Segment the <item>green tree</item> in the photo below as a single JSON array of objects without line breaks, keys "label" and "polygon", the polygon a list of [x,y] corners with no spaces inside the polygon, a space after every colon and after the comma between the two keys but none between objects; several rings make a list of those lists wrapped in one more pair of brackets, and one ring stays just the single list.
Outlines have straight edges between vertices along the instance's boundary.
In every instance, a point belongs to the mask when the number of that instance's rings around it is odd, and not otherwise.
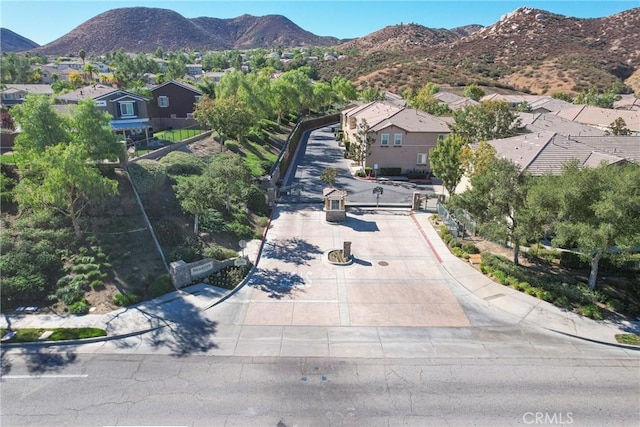
[{"label": "green tree", "polygon": [[251,178],[251,172],[241,157],[232,153],[223,153],[215,156],[205,171],[205,179],[209,181],[213,190],[223,197],[225,204],[226,213],[231,213],[231,208],[232,200],[242,200],[244,191],[250,182]]},{"label": "green tree", "polygon": [[620,98],[615,87],[611,88],[613,89],[603,92],[599,92],[596,88],[592,88],[587,91],[583,90],[577,95],[574,101],[575,104],[584,104],[598,106],[598,107],[612,109],[615,101]]},{"label": "green tree", "polygon": [[609,124],[610,132],[614,135],[626,136],[631,134],[631,132],[626,126],[626,122],[621,117],[617,117],[610,125]]},{"label": "green tree", "polygon": [[594,168],[581,168],[576,160],[565,165],[559,177],[548,177],[538,182],[534,191],[537,212],[548,232],[554,236],[552,242],[557,246],[575,248],[592,264],[588,282],[591,289],[596,287],[600,259],[611,249],[625,250],[640,246],[640,229],[637,222],[640,217],[640,166],[632,163],[622,166],[608,165],[604,164]]},{"label": "green tree", "polygon": [[436,145],[429,153],[429,157],[432,170],[435,176],[442,180],[444,187],[451,197],[455,193],[455,189],[459,183],[464,173],[462,151],[467,144],[463,137],[450,135],[443,140],[438,141]]},{"label": "green tree", "polygon": [[454,123],[449,125],[453,134],[461,136],[469,141],[476,142],[509,137],[514,135],[521,126],[521,122],[514,111],[512,111],[506,102],[498,101],[487,101],[478,105],[466,107],[453,112]]},{"label": "green tree", "polygon": [[358,96],[356,87],[352,82],[343,77],[337,76],[331,80],[331,85],[337,95],[341,100],[344,103],[354,100],[356,100]]},{"label": "green tree", "polygon": [[83,67],[83,74],[86,80],[91,81],[95,80],[94,79],[94,74],[96,77],[96,81],[99,74],[99,72],[98,68],[94,65],[90,63],[85,63]]},{"label": "green tree", "polygon": [[435,105],[439,103],[439,100],[434,95],[439,92],[439,86],[432,82],[428,82],[420,89],[414,97],[409,100],[409,103],[411,107],[427,112],[433,109]]},{"label": "green tree", "polygon": [[83,147],[89,158],[96,162],[100,162],[104,160],[116,160],[124,155],[124,147],[118,141],[118,137],[113,131],[110,125],[111,116],[97,109],[95,105],[95,101],[91,99],[87,99],[80,102],[73,112],[69,124],[71,131],[69,135],[71,140],[76,144]]},{"label": "green tree", "polygon": [[514,248],[513,262],[518,266],[520,243],[527,237],[527,214],[525,206],[528,183],[528,176],[521,171],[519,167],[508,159],[501,158],[494,161],[484,172],[475,174],[471,181],[471,188],[453,199],[453,204],[466,210],[478,220],[480,233],[490,238],[510,243]]},{"label": "green tree", "polygon": [[75,87],[81,87],[84,81],[82,76],[80,72],[76,70],[74,70],[70,72],[68,76],[68,80],[71,85]]},{"label": "green tree", "polygon": [[324,112],[326,112],[326,108],[332,104],[334,100],[335,94],[331,87],[329,83],[322,81],[314,84],[313,88],[314,108],[322,108]]},{"label": "green tree", "polygon": [[102,176],[95,165],[88,161],[85,149],[77,144],[57,144],[46,148],[43,152],[32,156],[28,159],[29,169],[28,173],[24,174],[16,187],[16,199],[21,209],[29,208],[35,210],[52,210],[62,214],[71,221],[76,238],[80,239],[82,235],[80,220],[82,213],[92,203],[98,203],[108,197],[117,194],[117,182],[106,178]]},{"label": "green tree", "polygon": [[222,151],[226,137],[230,137],[235,138],[240,141],[246,135],[252,124],[252,116],[243,103],[234,96],[225,98],[216,98],[214,101],[207,97],[203,97],[196,105],[194,116],[198,122],[214,130],[218,134]]},{"label": "green tree", "polygon": [[84,49],[80,49],[78,52],[78,55],[81,59],[84,65],[85,62],[86,54],[86,53]]},{"label": "green tree", "polygon": [[385,99],[385,93],[376,87],[368,86],[360,91],[359,97],[363,102],[381,101]]},{"label": "green tree", "polygon": [[216,97],[216,84],[214,80],[207,79],[203,79],[200,83],[196,83],[196,87],[203,93],[203,95],[207,96],[211,99],[215,99]]},{"label": "green tree", "polygon": [[484,90],[479,86],[475,84],[473,84],[466,87],[463,92],[463,96],[467,97],[476,101],[480,101],[481,98],[486,94]]},{"label": "green tree", "polygon": [[335,183],[338,174],[338,170],[336,168],[330,167],[326,167],[322,172],[320,178],[320,180],[330,187],[333,187]]},{"label": "green tree", "polygon": [[355,137],[356,142],[349,145],[349,156],[359,164],[357,165],[362,165],[371,152],[371,146],[375,140],[371,134],[370,127],[364,118],[359,124]]},{"label": "green tree", "polygon": [[467,143],[462,149],[461,153],[462,159],[462,164],[465,172],[469,178],[473,177],[475,174],[484,172],[496,158],[496,150],[492,145],[485,141],[481,141],[474,150]]},{"label": "green tree", "polygon": [[12,108],[12,113],[16,121],[21,127],[21,131],[16,140],[16,151],[23,155],[25,155],[32,151],[41,152],[46,148],[68,140],[68,136],[67,132],[68,124],[64,117],[58,114],[53,108],[52,99],[44,95],[27,95],[23,103]]},{"label": "green tree", "polygon": [[570,94],[559,92],[557,92],[552,94],[552,98],[562,100],[571,103],[573,102],[573,98]]}]

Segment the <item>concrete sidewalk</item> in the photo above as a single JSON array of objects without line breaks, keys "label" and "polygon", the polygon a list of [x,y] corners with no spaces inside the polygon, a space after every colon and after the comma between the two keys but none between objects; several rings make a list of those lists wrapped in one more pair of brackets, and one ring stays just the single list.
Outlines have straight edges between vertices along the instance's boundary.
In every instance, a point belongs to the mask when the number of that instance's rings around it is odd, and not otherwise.
[{"label": "concrete sidewalk", "polygon": [[527,322],[549,330],[591,341],[609,344],[618,344],[615,338],[615,334],[630,333],[640,334],[640,321],[628,321],[617,323],[609,321],[596,321],[559,308],[545,301],[495,282],[483,274],[468,263],[452,254],[446,245],[441,239],[429,220],[430,213],[413,213],[414,218],[429,245],[436,255],[442,267],[452,278],[469,292],[492,306],[512,315],[522,322]]}]

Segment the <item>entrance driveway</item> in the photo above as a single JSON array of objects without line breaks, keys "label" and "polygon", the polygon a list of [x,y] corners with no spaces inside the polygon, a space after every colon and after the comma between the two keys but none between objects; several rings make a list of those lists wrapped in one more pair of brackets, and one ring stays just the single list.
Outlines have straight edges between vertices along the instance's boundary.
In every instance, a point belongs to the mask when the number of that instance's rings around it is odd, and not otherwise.
[{"label": "entrance driveway", "polygon": [[281,198],[286,203],[322,203],[322,191],[325,186],[319,178],[323,170],[328,167],[338,168],[338,176],[334,187],[347,191],[349,203],[376,203],[376,198],[372,191],[377,186],[383,186],[384,192],[380,198],[380,204],[391,203],[401,203],[410,204],[413,192],[419,191],[425,194],[439,191],[434,186],[425,184],[399,183],[369,181],[357,179],[352,176],[350,169],[351,160],[344,159],[344,148],[340,147],[330,127],[325,127],[304,133],[295,161],[296,166],[291,175],[285,180],[284,185],[302,184],[302,189],[299,194],[294,194]]},{"label": "entrance driveway", "polygon": [[[249,282],[248,306],[242,324],[247,325],[422,327],[451,326],[456,327],[469,326],[469,320],[451,290],[434,256],[407,210],[349,210],[347,222],[339,225],[327,223],[324,218],[324,212],[311,206],[290,205],[278,207],[256,272]],[[328,260],[327,254],[331,249],[341,249],[344,241],[352,241],[353,264],[346,266],[333,265]]]}]

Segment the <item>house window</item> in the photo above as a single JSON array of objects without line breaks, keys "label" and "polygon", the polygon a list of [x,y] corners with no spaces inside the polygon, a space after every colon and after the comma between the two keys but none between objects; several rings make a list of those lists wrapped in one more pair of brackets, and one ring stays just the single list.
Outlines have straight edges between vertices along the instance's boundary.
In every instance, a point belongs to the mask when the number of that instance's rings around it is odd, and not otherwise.
[{"label": "house window", "polygon": [[99,107],[105,107],[107,106],[107,102],[104,100],[100,100],[96,101],[96,106]]},{"label": "house window", "polygon": [[335,199],[331,199],[333,200],[330,200],[330,210],[340,210],[340,200]]},{"label": "house window", "polygon": [[437,138],[437,141],[440,142],[445,140],[447,135],[443,134],[439,134]]},{"label": "house window", "polygon": [[133,102],[121,102],[120,105],[120,112],[121,116],[134,116],[134,107]]},{"label": "house window", "polygon": [[169,106],[169,98],[166,96],[159,96],[158,99],[158,106],[162,108],[165,108]]},{"label": "house window", "polygon": [[388,146],[389,142],[389,134],[384,133],[386,134],[381,134],[381,140],[380,145],[383,146]]},{"label": "house window", "polygon": [[426,165],[427,163],[428,158],[428,154],[426,153],[418,153],[417,156],[416,164],[419,165]]},{"label": "house window", "polygon": [[201,102],[200,101],[202,97],[203,96],[200,96],[196,95],[195,98],[195,103]]},{"label": "house window", "polygon": [[186,113],[186,118],[189,119],[194,119],[194,113],[190,112],[191,113]]},{"label": "house window", "polygon": [[401,146],[402,144],[402,134],[394,134],[394,146]]}]

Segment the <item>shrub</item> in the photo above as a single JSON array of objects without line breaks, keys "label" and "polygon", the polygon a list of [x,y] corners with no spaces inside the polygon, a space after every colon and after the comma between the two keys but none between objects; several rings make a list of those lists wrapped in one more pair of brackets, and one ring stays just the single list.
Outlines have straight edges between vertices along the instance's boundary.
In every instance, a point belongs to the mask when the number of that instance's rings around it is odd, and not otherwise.
[{"label": "shrub", "polygon": [[237,141],[228,141],[223,145],[230,151],[234,153],[238,153],[240,151],[239,149],[239,145]]},{"label": "shrub", "polygon": [[266,197],[264,193],[258,186],[254,184],[249,187],[246,191],[244,197],[247,208],[252,212],[259,215],[263,215],[267,213],[269,208],[267,202]]},{"label": "shrub", "polygon": [[203,253],[205,257],[215,259],[220,261],[225,259],[234,258],[238,256],[237,252],[231,249],[226,248],[219,246],[214,245],[208,247],[204,249]]},{"label": "shrub", "polygon": [[513,286],[516,284],[520,283],[519,281],[516,277],[509,275],[505,278],[506,285],[507,283],[509,286]]},{"label": "shrub", "polygon": [[188,263],[193,262],[201,258],[199,249],[196,245],[187,242],[175,247],[171,250],[168,258],[170,262],[181,260]]},{"label": "shrub", "polygon": [[206,166],[204,162],[195,155],[178,151],[173,151],[160,159],[159,162],[166,167],[167,174],[172,175],[197,175],[201,174]]},{"label": "shrub", "polygon": [[136,162],[131,163],[128,168],[131,178],[136,188],[142,195],[159,189],[165,184],[167,176],[166,166],[155,160],[142,159]]},{"label": "shrub", "polygon": [[492,275],[496,281],[497,281],[500,283],[506,283],[506,275],[503,271],[499,270],[494,270],[492,274]]},{"label": "shrub", "polygon": [[478,254],[480,253],[480,249],[472,243],[468,242],[466,242],[462,245],[462,249],[466,252],[470,254]]},{"label": "shrub", "polygon": [[56,291],[56,295],[63,303],[67,305],[71,305],[76,302],[81,300],[84,295],[84,289],[76,283],[72,283],[68,285],[60,288]]},{"label": "shrub", "polygon": [[268,175],[271,171],[274,165],[274,161],[264,159],[259,161],[259,165],[262,169],[264,171],[263,173],[264,175]]},{"label": "shrub", "polygon": [[254,230],[250,226],[243,224],[238,221],[234,221],[226,225],[226,230],[232,233],[238,238],[241,239],[249,239],[253,238],[254,234]]},{"label": "shrub", "polygon": [[165,294],[173,290],[173,287],[170,276],[167,274],[162,274],[149,286],[148,292],[151,298],[155,298]]},{"label": "shrub", "polygon": [[78,301],[71,305],[70,310],[71,314],[78,315],[84,315],[88,313],[90,308],[89,303],[85,300],[80,300],[82,301]]},{"label": "shrub", "polygon": [[265,227],[268,225],[269,219],[268,217],[264,216],[257,218],[256,222],[259,227]]},{"label": "shrub", "polygon": [[579,313],[584,316],[593,319],[598,320],[602,320],[604,317],[599,307],[593,304],[589,304],[587,305],[583,305],[579,307]]},{"label": "shrub", "polygon": [[123,307],[134,304],[140,301],[140,297],[138,295],[132,294],[125,294],[119,293],[115,295],[114,299],[114,303],[115,305]]}]

